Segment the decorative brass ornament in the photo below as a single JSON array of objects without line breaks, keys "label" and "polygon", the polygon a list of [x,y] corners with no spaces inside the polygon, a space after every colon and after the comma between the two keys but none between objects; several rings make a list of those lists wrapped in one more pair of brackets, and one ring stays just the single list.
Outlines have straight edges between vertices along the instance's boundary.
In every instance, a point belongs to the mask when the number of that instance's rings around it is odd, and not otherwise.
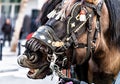
[{"label": "decorative brass ornament", "polygon": [[80,15],[79,13],[76,17],[76,20],[80,20]]},{"label": "decorative brass ornament", "polygon": [[64,44],[64,42],[56,41],[57,42],[52,42],[52,46],[59,47],[63,46]]}]

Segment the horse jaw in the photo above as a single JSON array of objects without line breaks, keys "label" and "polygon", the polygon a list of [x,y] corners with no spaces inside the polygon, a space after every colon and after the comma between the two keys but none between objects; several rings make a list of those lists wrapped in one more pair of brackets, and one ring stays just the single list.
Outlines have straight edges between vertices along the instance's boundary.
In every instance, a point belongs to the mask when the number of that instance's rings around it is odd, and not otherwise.
[{"label": "horse jaw", "polygon": [[52,74],[52,72],[49,68],[48,70],[48,66],[44,66],[39,69],[30,69],[27,74],[27,77],[33,79],[43,79],[48,75]]}]

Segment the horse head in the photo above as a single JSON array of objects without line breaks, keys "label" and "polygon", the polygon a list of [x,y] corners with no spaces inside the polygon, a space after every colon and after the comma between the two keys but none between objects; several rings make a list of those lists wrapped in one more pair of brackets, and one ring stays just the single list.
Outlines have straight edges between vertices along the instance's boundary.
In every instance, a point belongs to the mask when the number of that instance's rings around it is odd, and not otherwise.
[{"label": "horse head", "polygon": [[[23,67],[29,68],[30,69],[27,75],[29,78],[36,79],[42,79],[46,77],[46,75],[50,75],[52,73],[50,68],[49,65],[50,67],[50,62],[52,58],[51,54],[52,54],[54,50],[55,53],[55,47],[53,47],[51,46],[55,43],[51,44],[51,42],[60,41],[60,39],[62,39],[66,34],[66,25],[64,21],[61,21],[57,20],[57,21],[54,19],[50,19],[50,21],[49,19],[45,25],[40,27],[41,28],[38,28],[37,32],[34,33],[33,38],[36,38],[43,41],[40,41],[41,49],[40,47],[39,51],[35,52],[30,51],[26,49],[24,53],[22,54],[24,55],[20,55],[18,59],[18,64]],[[66,60],[65,56],[59,56],[59,61],[57,63],[58,65],[63,67],[63,63],[60,62],[63,61],[64,58],[64,64]],[[54,33],[54,31],[57,31],[57,33]],[[64,65],[64,68],[66,68],[69,66],[65,67]],[[64,52],[63,54],[65,54]],[[59,31],[61,32],[58,32]],[[39,34],[41,35],[38,35]]]},{"label": "horse head", "polygon": [[[33,38],[35,38],[39,40],[41,47],[39,51],[35,52],[28,52],[28,50],[25,51],[23,55],[18,58],[18,62],[22,67],[26,67],[31,69],[28,73],[28,77],[33,78],[44,78],[48,73],[48,76],[51,72],[51,70],[50,66],[52,58],[55,59],[56,59],[55,62],[61,69],[62,64],[66,61],[62,61],[67,57],[68,61],[66,64],[66,65],[71,64],[73,63],[69,61],[74,61],[73,65],[74,64],[81,64],[83,63],[90,58],[89,56],[91,51],[91,47],[93,47],[93,46],[90,39],[89,41],[88,38],[94,37],[95,28],[97,23],[96,24],[97,19],[96,21],[97,16],[92,14],[94,14],[94,11],[90,8],[83,5],[83,1],[81,1],[74,4],[73,5],[70,11],[69,11],[65,14],[64,9],[65,11],[66,7],[61,9],[63,10],[58,11],[54,17],[50,18],[44,26],[39,27],[37,31],[34,33]],[[87,52],[89,53],[86,58],[87,48],[89,44],[90,46],[89,45],[90,50]],[[72,56],[70,55],[73,55],[73,51],[75,51],[75,58]],[[90,33],[90,37],[88,37],[88,33]],[[90,24],[90,25],[87,24],[91,23]],[[92,25],[91,26],[91,27],[88,26]],[[66,68],[66,66],[63,67]],[[69,12],[70,14],[67,13]],[[66,4],[65,2],[64,4]],[[82,15],[83,13],[83,17]],[[65,17],[66,15],[66,19]],[[72,53],[71,51],[72,49]],[[91,32],[92,31],[94,32]],[[56,56],[53,56],[54,55]],[[67,67],[68,69],[68,66]]]},{"label": "horse head", "polygon": [[[120,57],[116,56],[120,54],[119,52],[119,48],[120,44],[118,42],[119,37],[118,32],[118,25],[112,25],[117,23],[113,22],[110,21],[114,18],[109,18],[114,14],[110,14],[109,7],[110,6],[106,5],[109,1],[105,0],[105,2],[102,0],[81,0],[81,2],[78,2],[71,6],[73,8],[69,8],[71,9],[70,14],[66,13],[64,9],[57,11],[53,10],[51,18],[47,21],[46,25],[42,26],[37,30],[33,36],[35,38],[39,40],[40,40],[41,48],[38,53],[32,57],[33,56],[29,55],[33,58],[37,57],[37,61],[36,62],[32,62],[30,61],[34,61],[29,59],[25,56],[21,58],[18,59],[18,63],[22,66],[28,67],[28,68],[32,69],[29,74],[28,76],[32,78],[44,78],[46,75],[51,73],[51,71],[54,71],[56,67],[58,68],[56,69],[61,68],[62,64],[67,61],[63,59],[68,59],[66,65],[69,64],[81,64],[79,65],[86,63],[88,64],[87,68],[89,71],[87,72],[89,81],[92,81],[98,84],[102,83],[105,84],[110,84],[112,79],[110,78],[114,78],[119,71],[120,70],[116,67],[120,67],[120,63],[117,61],[120,60]],[[99,81],[99,75],[101,78],[101,73],[103,77],[102,81],[101,79]],[[113,64],[110,63],[113,58],[115,60]],[[103,79],[104,79],[106,80],[104,82]],[[107,57],[109,54],[109,58]],[[111,11],[114,13],[116,12]],[[119,23],[119,21],[116,22]],[[118,65],[116,66],[113,65]],[[35,69],[40,69],[38,70]]]}]

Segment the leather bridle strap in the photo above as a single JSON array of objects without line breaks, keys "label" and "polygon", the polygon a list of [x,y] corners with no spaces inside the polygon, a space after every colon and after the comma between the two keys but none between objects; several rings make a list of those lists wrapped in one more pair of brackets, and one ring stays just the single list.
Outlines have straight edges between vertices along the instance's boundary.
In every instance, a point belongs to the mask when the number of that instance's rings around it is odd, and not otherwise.
[{"label": "leather bridle strap", "polygon": [[[86,49],[87,53],[86,51],[86,55],[85,59],[80,63],[82,64],[90,59],[91,55],[94,53],[95,49],[94,45],[93,47],[92,45],[92,41],[94,43],[96,43],[96,39],[98,38],[98,33],[99,33],[101,28],[100,27],[100,19],[101,11],[103,4],[103,0],[100,1],[102,2],[99,2],[97,6],[86,2],[84,2],[84,5],[93,9],[92,13],[88,15],[91,15],[89,19],[89,26],[87,30],[88,30],[87,35],[87,44],[81,43],[77,43],[77,47],[75,48],[83,48],[87,47]],[[97,14],[97,22],[96,20],[97,23],[94,35],[92,38],[92,32],[91,34],[92,30],[92,26],[93,18],[94,14]],[[74,42],[76,42],[75,40]]]},{"label": "leather bridle strap", "polygon": [[90,15],[89,18],[90,16],[89,21],[89,27],[87,29],[87,43],[86,52],[86,56],[81,63],[82,65],[85,61],[86,63],[90,58],[92,54],[92,39],[93,41],[92,32],[92,25],[94,13],[93,11],[92,13],[88,15]]},{"label": "leather bridle strap", "polygon": [[[78,42],[75,34],[72,34],[72,38],[75,45],[74,48],[86,48],[86,57],[85,58],[81,63],[82,65],[85,61],[86,63],[90,58],[92,54],[93,56],[93,54],[95,50],[95,46],[92,46],[92,42],[95,43],[96,43],[96,39],[98,38],[98,33],[99,33],[101,28],[100,27],[100,15],[97,14],[97,18],[96,22],[97,22],[96,27],[93,38],[92,35],[92,27],[93,17],[96,13],[97,12],[93,10],[96,8],[98,8],[93,5],[90,6],[93,7],[94,7],[92,12],[90,13],[89,14],[89,20],[88,18],[89,22],[89,26],[88,24],[89,27],[87,29],[87,44],[81,43]],[[97,6],[101,8],[102,8],[102,4],[104,3],[100,3],[101,5]],[[89,4],[88,2],[87,6]],[[101,9],[100,10],[101,12]]]},{"label": "leather bridle strap", "polygon": [[99,16],[101,15],[101,11],[104,1],[105,0],[101,0],[97,5],[92,4],[88,2],[84,2],[84,5],[88,7],[93,9]]}]

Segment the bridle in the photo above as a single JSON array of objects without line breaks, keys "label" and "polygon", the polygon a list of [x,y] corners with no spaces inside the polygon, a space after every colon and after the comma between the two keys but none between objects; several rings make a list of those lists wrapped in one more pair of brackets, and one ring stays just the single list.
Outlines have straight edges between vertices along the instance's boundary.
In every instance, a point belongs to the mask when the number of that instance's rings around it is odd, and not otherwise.
[{"label": "bridle", "polygon": [[[53,53],[51,55],[50,53],[51,59],[47,61],[51,62],[50,63],[50,67],[53,72],[58,73],[56,74],[60,77],[66,77],[60,70],[59,66],[56,63],[57,58],[58,60],[58,55],[62,55],[66,50],[70,48],[70,47],[72,44],[74,48],[86,48],[86,55],[85,59],[80,63],[82,64],[90,59],[91,55],[93,55],[95,50],[95,46],[92,45],[92,43],[96,44],[96,39],[98,38],[98,34],[99,34],[101,29],[100,26],[100,19],[101,11],[104,1],[102,0],[99,2],[97,6],[89,3],[82,0],[81,2],[77,2],[73,7],[72,11],[71,12],[71,16],[68,20],[67,27],[67,35],[61,40],[57,40],[60,38],[58,38],[54,35],[50,35],[53,33],[48,34],[51,36],[49,37],[53,37],[57,38],[57,39],[54,43],[58,44],[61,42],[63,43],[58,46],[54,45],[53,44],[53,42],[50,43],[46,43],[49,41],[44,41],[44,43],[48,45],[53,47],[52,50]],[[79,9],[86,12],[85,16],[86,18],[86,20],[82,21],[75,20],[78,24],[76,25],[72,22],[73,20],[71,20],[72,18],[75,19],[78,15],[80,16],[80,14],[79,14],[78,13],[76,17],[72,17],[75,15],[73,15],[74,11],[77,6],[80,6],[81,9]],[[77,33],[81,34],[80,35],[84,33],[87,30],[87,40],[87,44],[81,43],[78,42],[77,37]],[[92,28],[92,24],[93,18],[96,14],[97,18],[96,23],[97,23],[95,29],[94,35],[92,38],[92,32],[93,32]],[[51,17],[55,20],[52,21],[55,22],[61,19],[62,18],[63,18],[61,14],[55,12],[55,9],[54,12],[54,16]],[[49,20],[46,24],[46,25],[51,27]],[[84,28],[84,27],[87,22],[88,24],[87,29],[86,28]],[[92,9],[92,11],[88,11],[87,7],[91,9]],[[73,28],[74,27],[72,30],[68,27],[70,27],[71,24]],[[58,51],[62,49],[62,50],[64,51],[60,52]],[[43,42],[43,39],[39,39],[42,40]],[[63,61],[64,63],[64,58]],[[35,38],[35,35],[34,36]]]}]

